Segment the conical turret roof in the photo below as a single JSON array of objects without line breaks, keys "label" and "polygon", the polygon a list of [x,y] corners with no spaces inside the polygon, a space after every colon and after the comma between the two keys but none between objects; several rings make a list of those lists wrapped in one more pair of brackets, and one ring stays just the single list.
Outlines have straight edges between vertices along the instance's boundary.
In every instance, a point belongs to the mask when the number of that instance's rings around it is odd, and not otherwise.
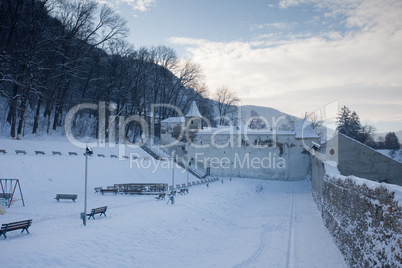
[{"label": "conical turret roof", "polygon": [[189,110],[185,117],[202,117],[199,111],[195,101],[193,101]]}]

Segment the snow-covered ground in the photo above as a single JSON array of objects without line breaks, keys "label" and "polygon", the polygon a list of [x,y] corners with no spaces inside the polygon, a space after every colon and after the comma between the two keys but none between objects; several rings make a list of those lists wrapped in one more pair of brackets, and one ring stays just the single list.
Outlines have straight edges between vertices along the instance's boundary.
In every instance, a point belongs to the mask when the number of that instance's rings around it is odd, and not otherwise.
[{"label": "snow-covered ground", "polygon": [[[94,155],[88,162],[88,209],[107,205],[106,217],[97,215],[84,226],[79,216],[84,209],[84,173],[85,159],[83,151],[64,141],[21,141],[0,139],[0,149],[6,149],[8,153],[0,156],[0,178],[19,178],[25,203],[25,208],[19,200],[10,208],[6,208],[7,213],[0,216],[0,223],[4,223],[28,219],[34,219],[29,234],[14,231],[7,234],[7,239],[0,238],[1,247],[0,251],[1,267],[159,267],[163,266],[184,267],[346,267],[344,260],[324,225],[311,194],[311,186],[308,180],[296,182],[284,182],[237,178],[229,179],[191,188],[188,195],[176,197],[176,202],[173,206],[166,201],[156,201],[153,196],[99,194],[94,192],[94,187],[130,182],[165,182],[171,184],[172,168],[162,161],[147,160],[148,155],[140,149],[128,149],[127,154],[131,152],[140,156],[137,162],[133,162],[111,158],[109,154],[117,154],[117,148],[94,148]],[[57,202],[54,198],[57,193],[78,194],[77,203],[67,200]],[[175,167],[175,184],[185,183],[187,177],[181,168]],[[26,150],[27,155],[15,155],[15,149]],[[34,150],[45,151],[46,155],[35,155]],[[69,151],[79,152],[78,156],[68,156]],[[51,151],[61,151],[62,155],[52,155]],[[198,180],[190,174],[190,181]],[[105,154],[105,159],[96,155]]]}]

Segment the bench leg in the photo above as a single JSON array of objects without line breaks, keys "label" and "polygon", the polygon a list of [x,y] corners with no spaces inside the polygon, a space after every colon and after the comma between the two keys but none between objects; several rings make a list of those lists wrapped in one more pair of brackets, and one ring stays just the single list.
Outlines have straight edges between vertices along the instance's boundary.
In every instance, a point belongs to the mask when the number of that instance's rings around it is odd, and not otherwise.
[{"label": "bench leg", "polygon": [[89,215],[88,221],[91,217],[94,219],[95,219],[94,216],[94,214],[93,214]]},{"label": "bench leg", "polygon": [[7,232],[3,232],[0,234],[0,238],[2,234],[6,240],[6,238],[7,238],[5,234]]},{"label": "bench leg", "polygon": [[23,228],[21,232],[22,234],[24,230],[29,234],[28,228]]},{"label": "bench leg", "polygon": [[105,211],[104,213],[103,211],[100,215],[101,217],[102,214],[106,217]]}]

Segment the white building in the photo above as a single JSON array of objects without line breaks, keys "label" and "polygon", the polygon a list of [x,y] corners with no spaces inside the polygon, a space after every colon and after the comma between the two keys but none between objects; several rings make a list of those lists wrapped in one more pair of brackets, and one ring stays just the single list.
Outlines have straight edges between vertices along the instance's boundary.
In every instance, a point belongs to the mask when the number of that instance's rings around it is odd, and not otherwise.
[{"label": "white building", "polygon": [[244,124],[239,126],[228,126],[202,129],[201,124],[202,117],[194,101],[185,118],[169,118],[163,121],[161,127],[161,139],[164,150],[170,154],[174,153],[183,159],[183,162],[188,163],[210,175],[229,177],[233,176],[277,180],[298,180],[303,179],[307,176],[311,169],[309,150],[313,142],[318,143],[319,137],[313,130],[306,119],[301,120],[295,124],[295,130],[290,131],[266,130],[254,130],[247,128]]}]

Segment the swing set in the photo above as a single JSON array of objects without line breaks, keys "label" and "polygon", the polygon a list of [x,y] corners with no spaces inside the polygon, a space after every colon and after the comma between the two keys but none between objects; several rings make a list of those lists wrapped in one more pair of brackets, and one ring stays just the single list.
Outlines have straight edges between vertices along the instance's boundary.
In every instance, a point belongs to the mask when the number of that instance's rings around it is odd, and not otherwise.
[{"label": "swing set", "polygon": [[[18,179],[0,179],[1,192],[0,193],[0,204],[3,205],[8,206],[8,208],[16,201],[17,201],[21,200],[24,207],[25,205],[20,184]],[[18,186],[19,191],[20,195],[20,199],[15,199],[17,186]]]}]

